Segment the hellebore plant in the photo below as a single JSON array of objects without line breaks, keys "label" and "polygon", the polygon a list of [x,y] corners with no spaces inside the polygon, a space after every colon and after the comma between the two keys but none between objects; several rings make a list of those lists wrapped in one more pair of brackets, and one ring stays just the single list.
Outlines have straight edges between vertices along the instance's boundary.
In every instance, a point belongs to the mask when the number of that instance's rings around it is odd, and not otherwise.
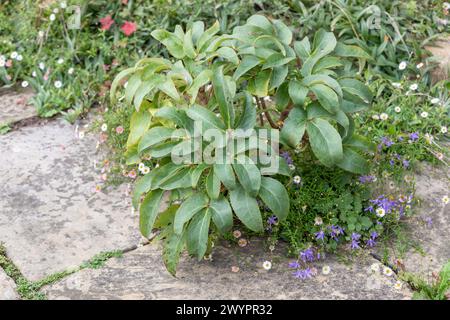
[{"label": "hellebore plant", "polygon": [[[362,137],[355,135],[351,113],[365,109],[369,106],[372,96],[367,87],[353,76],[357,73],[353,62],[358,61],[361,66],[369,56],[359,47],[338,42],[332,33],[319,29],[312,42],[306,37],[300,41],[295,40],[289,27],[277,20],[270,20],[260,15],[254,15],[247,20],[246,24],[235,28],[232,34],[219,35],[219,22],[205,31],[203,22],[195,22],[185,31],[178,25],[173,33],[163,30],[154,30],[151,35],[166,48],[170,58],[155,57],[142,59],[134,67],[121,71],[111,86],[111,100],[122,99],[136,109],[132,116],[127,146],[128,164],[138,163],[142,157],[152,157],[159,165],[136,182],[133,203],[140,211],[140,230],[147,238],[155,227],[161,230],[159,238],[164,240],[163,258],[169,272],[175,274],[180,253],[186,248],[189,253],[202,259],[211,248],[211,234],[225,233],[233,227],[234,214],[249,230],[261,233],[264,229],[259,202],[269,208],[280,222],[289,214],[289,198],[284,185],[277,180],[281,175],[289,176],[290,171],[284,157],[278,155],[278,141],[284,150],[295,148],[306,151],[310,149],[318,161],[317,165],[334,166],[359,174],[367,174],[367,162],[361,153],[372,151],[372,146]],[[123,95],[118,92],[118,86],[126,81]]]}]

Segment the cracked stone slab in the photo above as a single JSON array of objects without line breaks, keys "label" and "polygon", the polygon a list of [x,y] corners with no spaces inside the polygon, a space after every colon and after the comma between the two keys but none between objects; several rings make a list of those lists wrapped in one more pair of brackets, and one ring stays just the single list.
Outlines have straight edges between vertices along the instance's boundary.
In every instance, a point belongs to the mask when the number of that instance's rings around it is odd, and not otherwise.
[{"label": "cracked stone slab", "polygon": [[431,72],[431,76],[433,83],[443,80],[448,79],[449,74],[450,70],[450,37],[437,41],[432,45],[434,46],[430,46],[424,47],[432,53],[434,59],[439,65]]},{"label": "cracked stone slab", "polygon": [[0,268],[0,300],[16,300],[20,299],[20,298],[16,290],[16,285],[12,279],[7,276],[3,269]]},{"label": "cracked stone slab", "polygon": [[410,218],[406,222],[407,235],[409,240],[414,246],[405,253],[400,252],[393,246],[388,248],[393,264],[397,260],[403,264],[405,271],[421,274],[427,276],[433,272],[439,272],[443,265],[450,260],[450,204],[444,205],[442,199],[445,195],[449,196],[450,174],[449,168],[444,166],[434,167],[423,163],[416,177],[416,197],[420,202],[415,214]]},{"label": "cracked stone slab", "polygon": [[[183,256],[177,274],[177,278],[172,277],[165,269],[161,257],[161,250],[158,245],[150,244],[128,253],[122,257],[109,260],[102,269],[85,269],[43,289],[49,299],[208,299],[410,299],[411,293],[405,285],[399,290],[394,289],[395,278],[372,272],[370,266],[377,261],[367,256],[362,257],[348,265],[338,261],[337,257],[327,257],[320,265],[328,264],[332,271],[327,275],[321,274],[312,279],[300,280],[293,277],[292,272],[288,267],[288,261],[284,252],[268,253],[259,241],[251,241],[246,248],[218,246],[214,249],[212,261],[200,261]],[[267,271],[262,268],[262,263],[266,260],[272,260],[272,269]],[[239,272],[232,272],[232,266],[239,266]]]},{"label": "cracked stone slab", "polygon": [[101,157],[97,154],[95,137],[88,134],[81,140],[74,127],[59,118],[42,126],[34,124],[0,136],[0,151],[2,159],[0,163],[0,191],[2,195],[0,199],[0,242],[4,243],[9,257],[29,280],[35,281],[55,272],[77,266],[84,261],[103,251],[124,249],[137,244],[140,238],[138,227],[138,214],[132,211],[126,184],[105,193],[94,193],[95,187],[100,180],[100,171],[93,166]]},{"label": "cracked stone slab", "polygon": [[13,123],[37,116],[37,112],[34,106],[33,106],[28,102],[33,95],[32,91],[28,90],[25,90],[20,92],[12,91],[6,91],[0,94],[0,125]]}]

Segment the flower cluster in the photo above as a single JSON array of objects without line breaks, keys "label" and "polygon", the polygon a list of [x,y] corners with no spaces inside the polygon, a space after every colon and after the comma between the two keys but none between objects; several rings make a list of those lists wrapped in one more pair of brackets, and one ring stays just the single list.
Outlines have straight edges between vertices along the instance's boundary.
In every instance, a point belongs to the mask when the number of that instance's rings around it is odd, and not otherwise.
[{"label": "flower cluster", "polygon": [[317,269],[311,264],[318,261],[322,258],[321,253],[316,249],[311,247],[299,252],[299,255],[297,260],[293,262],[289,263],[289,268],[294,269],[293,276],[296,278],[304,280],[311,278],[317,274]]},{"label": "flower cluster", "polygon": [[376,214],[377,217],[382,218],[387,214],[395,213],[399,213],[399,217],[403,216],[405,212],[405,209],[409,208],[413,198],[412,193],[407,197],[401,196],[397,199],[383,195],[381,195],[375,199],[369,200],[370,204],[365,210]]}]

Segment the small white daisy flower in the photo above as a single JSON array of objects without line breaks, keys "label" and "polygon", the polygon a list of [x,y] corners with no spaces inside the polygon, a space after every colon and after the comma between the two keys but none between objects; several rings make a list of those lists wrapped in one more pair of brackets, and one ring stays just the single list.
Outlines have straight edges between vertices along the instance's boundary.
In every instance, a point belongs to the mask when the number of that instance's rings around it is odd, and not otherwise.
[{"label": "small white daisy flower", "polygon": [[394,83],[393,81],[392,86],[396,88],[401,88],[402,87],[401,83],[395,82]]},{"label": "small white daisy flower", "polygon": [[448,130],[446,126],[442,126],[440,130],[440,132],[444,134],[448,132]]},{"label": "small white daisy flower", "polygon": [[147,174],[150,172],[150,168],[146,166],[141,170],[142,174],[146,175]]},{"label": "small white daisy flower", "polygon": [[298,176],[294,176],[293,178],[293,182],[296,184],[300,184],[301,180],[301,177],[297,175]]},{"label": "small white daisy flower", "polygon": [[44,37],[45,34],[44,31],[40,30],[38,33],[38,35],[40,38]]},{"label": "small white daisy flower", "polygon": [[145,166],[145,164],[143,163],[139,163],[138,168],[139,171],[142,171]]},{"label": "small white daisy flower", "polygon": [[315,217],[315,225],[322,225],[323,223],[323,221],[321,217]]},{"label": "small white daisy flower", "polygon": [[379,120],[380,119],[379,115],[372,115],[372,119],[375,120]]},{"label": "small white daisy flower", "polygon": [[24,88],[28,87],[29,83],[27,81],[23,81],[21,84],[22,87]]},{"label": "small white daisy flower", "polygon": [[393,272],[391,268],[387,267],[383,267],[383,274],[389,277],[393,275]]},{"label": "small white daisy flower", "polygon": [[449,202],[449,198],[446,194],[442,199],[442,203],[444,204],[448,204]]},{"label": "small white daisy flower", "polygon": [[56,7],[53,11],[54,14],[58,14],[59,13],[59,9],[57,8]]},{"label": "small white daisy flower", "polygon": [[408,64],[404,61],[402,61],[399,65],[398,67],[400,69],[398,70],[402,70],[406,69],[407,65]]},{"label": "small white daisy flower", "polygon": [[65,9],[67,6],[66,2],[61,2],[60,7],[63,9]]},{"label": "small white daisy flower", "polygon": [[82,131],[80,131],[78,137],[79,135],[79,139],[83,139],[85,135],[86,134]]},{"label": "small white daisy flower", "polygon": [[380,120],[384,121],[388,119],[388,114],[385,113],[381,113],[380,116]]},{"label": "small white daisy flower", "polygon": [[375,273],[378,273],[380,271],[380,267],[378,263],[373,263],[370,267],[371,271]]},{"label": "small white daisy flower", "polygon": [[54,82],[54,86],[59,89],[60,88],[62,87],[62,82],[58,80]]},{"label": "small white daisy flower", "polygon": [[272,263],[269,261],[264,261],[263,264],[263,268],[266,270],[270,270],[272,267]]},{"label": "small white daisy flower", "polygon": [[49,17],[50,21],[54,21],[56,18],[55,14],[52,13]]},{"label": "small white daisy flower", "polygon": [[394,289],[399,290],[401,290],[403,285],[401,281],[397,280],[394,284]]},{"label": "small white daisy flower", "polygon": [[289,170],[295,170],[296,167],[294,166],[296,165],[290,164],[287,166],[291,169]]},{"label": "small white daisy flower", "polygon": [[381,218],[385,216],[385,210],[382,208],[380,207],[376,209],[376,215]]},{"label": "small white daisy flower", "polygon": [[330,274],[331,270],[330,266],[326,265],[322,267],[322,272],[325,276],[326,275]]},{"label": "small white daisy flower", "polygon": [[12,52],[10,56],[12,59],[16,59],[18,55],[18,53],[14,51],[15,52]]},{"label": "small white daisy flower", "polygon": [[17,61],[22,61],[23,60],[23,56],[19,54],[16,58]]},{"label": "small white daisy flower", "polygon": [[396,113],[400,113],[401,112],[401,108],[398,106],[394,108],[394,109]]},{"label": "small white daisy flower", "polygon": [[45,69],[45,65],[42,61],[40,64],[39,62],[39,69],[44,70]]},{"label": "small white daisy flower", "polygon": [[418,69],[420,69],[425,65],[423,63],[420,63],[416,65],[417,70]]},{"label": "small white daisy flower", "polygon": [[64,59],[63,58],[59,58],[57,61],[58,64],[63,64],[64,63]]},{"label": "small white daisy flower", "polygon": [[417,90],[418,89],[418,85],[414,83],[415,84],[411,84],[409,87],[410,90],[413,91]]},{"label": "small white daisy flower", "polygon": [[419,115],[423,118],[427,118],[428,116],[428,112],[424,111]]},{"label": "small white daisy flower", "polygon": [[101,130],[101,131],[106,132],[108,127],[106,123],[104,123],[103,125],[102,123]]},{"label": "small white daisy flower", "polygon": [[68,70],[68,74],[71,75],[74,73],[74,68],[69,68]]},{"label": "small white daisy flower", "polygon": [[6,65],[6,61],[2,59],[0,59],[0,67],[4,67]]},{"label": "small white daisy flower", "polygon": [[440,101],[440,99],[438,98],[434,98],[429,101],[433,104],[438,104]]}]

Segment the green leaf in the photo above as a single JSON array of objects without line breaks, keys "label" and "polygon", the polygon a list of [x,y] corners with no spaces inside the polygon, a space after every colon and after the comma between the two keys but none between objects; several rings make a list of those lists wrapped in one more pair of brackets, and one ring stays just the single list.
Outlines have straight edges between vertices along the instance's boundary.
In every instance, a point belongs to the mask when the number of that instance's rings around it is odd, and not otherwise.
[{"label": "green leaf", "polygon": [[179,261],[180,255],[185,245],[186,239],[186,234],[184,231],[180,234],[177,234],[170,229],[166,236],[164,244],[163,253],[163,260],[166,267],[169,272],[174,276],[176,273],[176,269]]},{"label": "green leaf", "polygon": [[194,78],[193,82],[187,91],[187,92],[191,97],[190,102],[192,105],[195,101],[197,97],[199,89],[205,85],[209,82],[213,74],[211,70],[205,69],[207,70],[204,70]]},{"label": "green leaf", "polygon": [[[264,97],[268,95],[268,90],[270,78],[271,78],[272,70],[263,70],[258,73],[254,81],[253,94],[258,97]],[[251,91],[250,89],[249,87],[249,91]]]},{"label": "green leaf", "polygon": [[310,87],[311,90],[315,95],[320,103],[325,109],[331,113],[335,113],[339,110],[339,106],[340,104],[338,95],[336,94],[334,90],[327,86],[322,84],[315,84]]},{"label": "green leaf", "polygon": [[251,95],[247,92],[245,92],[244,95],[245,102],[244,105],[244,109],[242,114],[239,120],[237,127],[238,128],[246,130],[252,129],[255,127],[256,123],[256,109],[253,103],[253,99]]},{"label": "green leaf", "polygon": [[151,233],[156,217],[159,212],[162,199],[164,191],[162,190],[153,190],[147,194],[142,203],[140,207],[140,231],[144,237],[148,238]]},{"label": "green leaf", "polygon": [[262,67],[262,71],[263,70],[280,66],[284,65],[296,58],[294,57],[286,57],[283,55],[279,53],[275,53],[270,56],[263,65]]},{"label": "green leaf", "polygon": [[192,32],[193,31],[189,30],[185,33],[183,41],[184,52],[188,57],[192,59],[196,57],[197,54],[196,54],[193,43],[192,38]]},{"label": "green leaf", "polygon": [[253,231],[257,232],[261,232],[264,230],[262,220],[261,214],[259,209],[258,204],[255,198],[250,196],[239,184],[236,188],[230,191],[230,199],[232,208],[236,215],[246,227]]},{"label": "green leaf", "polygon": [[287,65],[283,65],[283,66],[274,67],[272,71],[272,75],[271,75],[269,91],[271,91],[276,88],[280,87],[281,85],[285,83],[285,80],[288,74],[289,69]]},{"label": "green leaf", "polygon": [[169,162],[164,165],[160,167],[156,168],[154,168],[150,174],[153,174],[152,189],[160,188],[159,187],[171,179],[178,174],[181,170],[185,168],[185,166],[176,164],[171,162]]},{"label": "green leaf", "polygon": [[240,64],[239,63],[239,59],[236,53],[232,48],[226,47],[221,47],[216,51],[219,57],[223,58],[236,65]]},{"label": "green leaf", "polygon": [[306,127],[306,112],[300,107],[294,107],[290,112],[284,124],[280,134],[280,138],[282,142],[292,147],[296,147],[300,142],[304,134]]},{"label": "green leaf", "polygon": [[151,115],[147,110],[141,109],[141,110],[132,114],[130,122],[130,133],[128,137],[127,144],[127,148],[131,147],[131,146],[135,145],[148,129],[151,123]]},{"label": "green leaf", "polygon": [[337,163],[337,166],[347,171],[358,174],[367,174],[369,170],[369,168],[367,160],[356,152],[349,148],[344,147],[343,152],[343,157],[341,161]]},{"label": "green leaf", "polygon": [[171,190],[183,188],[190,188],[191,186],[191,173],[190,168],[185,167],[180,170],[179,170],[172,176],[164,181],[163,183],[158,183],[159,189],[160,188],[164,190]]},{"label": "green leaf", "polygon": [[154,127],[147,131],[143,136],[139,143],[138,150],[139,153],[141,153],[152,146],[171,138],[175,130],[174,129],[160,126],[156,127]]},{"label": "green leaf", "polygon": [[164,45],[172,56],[178,59],[182,59],[185,55],[184,49],[183,46],[183,42],[176,36],[174,34],[162,29],[157,29],[150,33],[153,37]]},{"label": "green leaf", "polygon": [[142,82],[141,77],[141,72],[139,72],[132,75],[127,82],[127,85],[125,89],[125,100],[127,104],[131,104],[131,103],[136,92]]},{"label": "green leaf", "polygon": [[185,223],[189,221],[195,214],[206,207],[208,203],[208,197],[202,192],[197,192],[183,202],[177,212],[175,216],[174,223],[174,232],[177,234],[181,234],[183,230]]},{"label": "green leaf", "polygon": [[193,128],[192,121],[186,114],[185,110],[181,110],[175,107],[165,107],[158,109],[158,110],[154,115],[154,117],[160,118],[171,121],[172,122],[178,126],[178,127],[187,129],[189,132]]},{"label": "green leaf", "polygon": [[244,155],[239,155],[236,159],[236,163],[232,165],[240,183],[249,195],[254,196],[258,194],[261,184],[261,174],[258,168],[250,158]]},{"label": "green leaf", "polygon": [[239,65],[236,69],[233,75],[233,79],[236,81],[250,70],[257,66],[261,62],[260,59],[255,56],[251,55],[247,55],[242,59],[240,64]]},{"label": "green leaf", "polygon": [[194,216],[187,229],[187,248],[190,253],[196,253],[199,261],[202,259],[206,252],[207,246],[211,214],[210,210],[204,209],[198,213]]},{"label": "green leaf", "polygon": [[192,171],[191,176],[191,184],[192,188],[196,188],[199,180],[205,169],[206,169],[210,166],[208,165],[203,163],[201,164],[200,164]]},{"label": "green leaf", "polygon": [[117,88],[120,82],[126,77],[136,71],[136,69],[134,68],[129,68],[122,71],[116,76],[111,85],[110,94],[110,99],[112,104],[114,104],[116,101],[115,95],[116,95]]},{"label": "green leaf", "polygon": [[279,86],[276,92],[275,97],[276,106],[277,110],[282,111],[284,111],[288,105],[290,100],[289,89],[288,90],[289,84],[285,82]]},{"label": "green leaf", "polygon": [[354,134],[352,136],[344,140],[344,146],[346,146],[366,152],[374,152],[376,149],[376,145],[370,141],[365,137]]},{"label": "green leaf", "polygon": [[206,108],[199,105],[195,105],[189,108],[188,108],[186,112],[189,117],[194,120],[202,122],[204,127],[203,129],[208,129],[212,128],[222,130],[226,129],[223,123],[216,115],[216,114],[207,109]]},{"label": "green leaf", "polygon": [[291,80],[289,83],[288,91],[291,98],[294,104],[295,105],[299,106],[303,106],[305,102],[309,89],[301,84],[300,82],[295,80]]},{"label": "green leaf", "polygon": [[212,219],[214,223],[222,234],[228,231],[232,228],[233,223],[233,219],[232,210],[230,205],[228,201],[225,197],[221,196],[216,200],[211,200],[209,207],[211,211],[212,215]]},{"label": "green leaf", "polygon": [[149,174],[143,176],[137,179],[137,180],[134,186],[132,201],[133,206],[136,210],[138,208],[139,202],[142,195],[143,194],[147,192],[151,189],[153,174],[149,173]]},{"label": "green leaf", "polygon": [[329,76],[325,75],[317,74],[319,75],[311,75],[306,77],[302,80],[302,84],[307,87],[310,87],[316,84],[322,84],[327,86],[334,90],[339,97],[343,97],[343,93],[340,84],[334,79]]},{"label": "green leaf", "polygon": [[236,182],[235,175],[232,168],[231,164],[223,163],[225,164],[214,164],[214,171],[217,176],[229,191],[232,189],[236,186]]},{"label": "green leaf", "polygon": [[163,82],[158,84],[158,88],[167,95],[178,102],[180,100],[180,96],[178,92],[172,79],[168,77]]},{"label": "green leaf", "polygon": [[373,97],[371,92],[368,87],[361,82],[355,79],[346,78],[344,79],[340,79],[339,82],[341,86],[344,93],[344,98],[348,100],[357,104],[362,104],[366,105],[371,103]]},{"label": "green leaf", "polygon": [[232,84],[228,83],[223,73],[223,67],[219,67],[214,70],[212,77],[212,82],[214,89],[214,93],[217,101],[219,105],[219,110],[227,128],[231,128],[234,123],[234,116],[233,99],[235,92],[232,91]]},{"label": "green leaf", "polygon": [[220,31],[220,26],[218,21],[215,22],[215,23],[200,36],[197,43],[197,48],[198,52],[203,52],[206,48],[208,43],[216,33]]},{"label": "green leaf", "polygon": [[335,47],[337,42],[335,37],[332,32],[326,32],[322,29],[316,33],[314,40],[314,49],[310,56],[306,60],[303,65],[300,71],[303,76],[310,76],[315,65],[320,59],[328,54],[333,51]]},{"label": "green leaf", "polygon": [[296,41],[294,44],[294,50],[296,54],[303,62],[307,60],[311,53],[310,41],[309,41],[308,37],[306,37],[301,40],[303,41]]},{"label": "green leaf", "polygon": [[365,51],[359,47],[354,45],[346,45],[339,42],[338,42],[335,47],[334,54],[341,57],[352,57],[369,60],[372,60],[372,57]]},{"label": "green leaf", "polygon": [[286,45],[290,45],[292,41],[293,35],[292,37],[292,32],[289,28],[289,27],[285,25],[282,21],[278,20],[273,20],[273,26],[276,32],[277,36],[280,41]]},{"label": "green leaf", "polygon": [[308,121],[306,129],[310,140],[310,144],[313,152],[320,162],[327,166],[331,166],[342,160],[343,154],[341,137],[335,128],[325,120],[318,118]]},{"label": "green leaf", "polygon": [[278,181],[272,178],[266,177],[262,177],[261,184],[261,188],[259,194],[259,196],[270,210],[278,217],[279,221],[284,220],[287,216],[289,212],[289,196],[284,186]]},{"label": "green leaf", "polygon": [[206,179],[206,190],[208,195],[210,199],[216,199],[220,196],[220,191],[221,183],[218,177],[214,174],[214,170],[210,170],[210,171]]}]

